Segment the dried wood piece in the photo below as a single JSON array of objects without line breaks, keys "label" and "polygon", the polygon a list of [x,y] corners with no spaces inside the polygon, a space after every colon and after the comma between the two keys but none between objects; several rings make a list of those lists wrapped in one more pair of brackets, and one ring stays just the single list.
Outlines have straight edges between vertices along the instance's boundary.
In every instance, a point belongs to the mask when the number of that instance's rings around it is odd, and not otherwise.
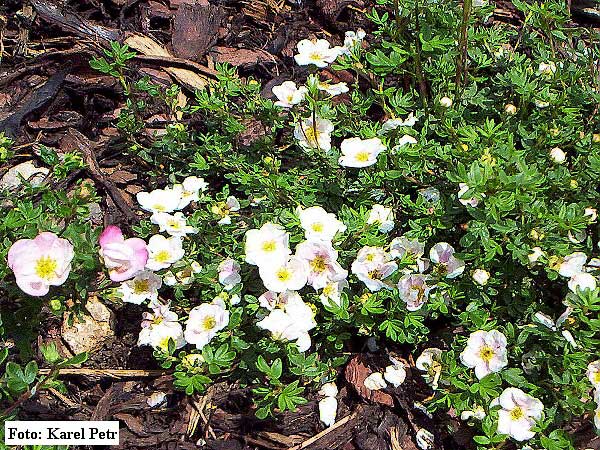
[{"label": "dried wood piece", "polygon": [[357,355],[349,362],[345,370],[345,377],[347,381],[357,392],[363,398],[380,404],[392,407],[394,406],[394,401],[391,395],[380,390],[371,390],[364,386],[365,379],[373,372],[367,365],[362,355]]},{"label": "dried wood piece", "polygon": [[216,42],[218,37],[218,32],[222,19],[226,16],[222,7],[210,4],[207,0],[202,0],[189,4],[187,3],[183,4],[178,8],[174,18],[172,40],[172,44],[175,55],[182,58],[198,61]]},{"label": "dried wood piece", "polygon": [[276,59],[272,54],[260,49],[251,49],[223,47],[213,47],[213,49],[210,53],[211,57],[218,63],[228,63],[234,66],[245,68],[245,69],[253,67],[259,64],[268,62],[272,63],[276,63]]}]

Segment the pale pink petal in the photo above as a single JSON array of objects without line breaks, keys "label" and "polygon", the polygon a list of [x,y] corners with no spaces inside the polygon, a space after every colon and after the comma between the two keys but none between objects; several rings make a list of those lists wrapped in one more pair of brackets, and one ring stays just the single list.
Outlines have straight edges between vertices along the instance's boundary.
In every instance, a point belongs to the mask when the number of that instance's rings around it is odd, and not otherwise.
[{"label": "pale pink petal", "polygon": [[99,246],[103,247],[110,243],[123,242],[124,240],[123,235],[121,231],[118,227],[113,225],[108,225],[104,230],[99,237]]}]

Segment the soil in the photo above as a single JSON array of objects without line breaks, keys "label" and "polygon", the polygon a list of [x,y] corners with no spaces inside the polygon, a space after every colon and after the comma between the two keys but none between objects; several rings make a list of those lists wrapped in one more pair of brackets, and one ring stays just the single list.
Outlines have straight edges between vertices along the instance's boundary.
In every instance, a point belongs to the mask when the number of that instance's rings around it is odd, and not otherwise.
[{"label": "soil", "polygon": [[[303,71],[293,64],[294,45],[302,38],[324,37],[340,46],[345,31],[372,27],[363,14],[374,6],[373,0],[215,0],[42,0],[6,0],[0,10],[0,130],[14,138],[22,162],[30,158],[41,144],[66,152],[75,143],[86,150],[85,159],[89,166],[55,187],[67,188],[80,178],[91,180],[102,196],[99,222],[127,225],[137,218],[132,196],[147,186],[137,167],[122,156],[123,143],[113,123],[125,102],[120,85],[111,77],[97,73],[88,66],[91,57],[100,56],[111,40],[152,39],[162,56],[137,56],[130,68],[167,85],[174,81],[189,89],[214,74],[214,63],[227,62],[238,67],[241,76],[251,76],[263,83],[265,96],[270,94],[270,87],[286,79],[297,79]],[[316,397],[297,411],[263,421],[256,419],[247,391],[234,384],[216,384],[203,396],[188,397],[172,389],[172,375],[158,366],[149,349],[136,346],[142,307],[127,305],[116,311],[116,333],[85,364],[83,369],[99,369],[95,372],[76,372],[62,376],[68,392],[46,391],[23,403],[20,418],[30,420],[121,420],[121,449],[183,449],[202,448],[214,450],[271,449],[416,450],[415,433],[422,427],[434,432],[438,449],[473,449],[471,429],[451,414],[429,416],[417,406],[432,394],[415,369],[409,373],[406,384],[372,397],[354,388],[369,366],[381,366],[380,356],[371,355],[358,346],[354,358],[339,376],[341,390],[337,424],[328,430],[319,422]],[[39,342],[52,340],[64,347],[60,339],[61,319],[45,312]],[[493,19],[519,26],[521,19],[510,2],[499,2]],[[166,393],[166,403],[150,408],[147,397],[156,390]],[[599,448],[600,444],[590,440],[592,429],[579,430],[583,447]],[[596,19],[589,16],[576,16],[587,23]],[[10,168],[0,166],[0,176]]]}]

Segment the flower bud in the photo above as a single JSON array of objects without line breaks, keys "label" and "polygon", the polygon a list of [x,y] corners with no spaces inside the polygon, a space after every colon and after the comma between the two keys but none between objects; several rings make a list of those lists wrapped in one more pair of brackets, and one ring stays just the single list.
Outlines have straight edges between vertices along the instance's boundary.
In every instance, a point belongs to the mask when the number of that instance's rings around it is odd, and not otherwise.
[{"label": "flower bud", "polygon": [[487,284],[490,277],[490,273],[488,271],[481,269],[477,269],[473,272],[472,276],[473,280],[480,285],[483,286]]},{"label": "flower bud", "polygon": [[562,164],[566,159],[566,154],[563,150],[558,147],[556,147],[550,150],[550,156],[553,161],[558,164]]},{"label": "flower bud", "polygon": [[508,104],[506,104],[504,108],[506,113],[509,115],[513,115],[517,113],[517,108],[514,104],[510,103]]},{"label": "flower bud", "polygon": [[447,108],[451,107],[453,103],[452,99],[446,96],[443,96],[439,101],[439,103],[442,107]]}]

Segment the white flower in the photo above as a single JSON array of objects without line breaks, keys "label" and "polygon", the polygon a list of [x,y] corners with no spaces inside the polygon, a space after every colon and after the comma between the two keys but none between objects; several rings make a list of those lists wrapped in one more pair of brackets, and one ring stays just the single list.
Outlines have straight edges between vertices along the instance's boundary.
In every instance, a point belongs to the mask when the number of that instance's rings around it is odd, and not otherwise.
[{"label": "white flower", "polygon": [[170,339],[174,340],[176,348],[180,348],[184,346],[185,342],[181,325],[178,321],[178,315],[170,310],[168,305],[154,305],[152,313],[148,312],[142,313],[143,320],[141,326],[142,328],[139,334],[138,342],[138,346],[149,345],[156,349],[164,351],[168,350],[168,343]]},{"label": "white flower", "polygon": [[358,28],[356,32],[352,31],[345,31],[344,45],[341,52],[345,54],[349,54],[356,46],[359,46],[366,36],[366,32],[362,29]]},{"label": "white flower", "polygon": [[292,81],[285,81],[280,85],[274,86],[272,89],[273,94],[277,97],[278,101],[274,104],[284,108],[290,108],[295,105],[303,101],[307,90],[304,86],[297,88],[296,83]]},{"label": "white flower", "polygon": [[319,90],[323,91],[332,96],[336,96],[345,93],[349,91],[348,85],[344,82],[340,82],[335,84],[330,84],[326,82],[318,82],[317,87]]},{"label": "white flower", "polygon": [[556,326],[554,320],[549,316],[542,312],[538,311],[533,315],[533,319],[537,322],[546,327],[552,330],[556,330]]},{"label": "white flower", "polygon": [[133,279],[123,282],[119,288],[120,293],[124,302],[138,304],[142,304],[145,300],[149,300],[154,303],[158,297],[158,290],[162,284],[161,278],[152,272],[147,270],[145,270],[137,274]]},{"label": "white flower", "polygon": [[472,276],[473,280],[480,285],[485,286],[488,282],[490,277],[490,273],[487,271],[483,269],[477,269],[473,272]]},{"label": "white flower", "polygon": [[155,391],[147,398],[146,402],[148,406],[152,408],[160,405],[166,402],[166,394],[163,392],[159,391]]},{"label": "white flower", "polygon": [[539,64],[538,70],[538,74],[549,75],[553,75],[556,71],[556,66],[554,62],[545,63],[543,62]]},{"label": "white flower", "polygon": [[536,434],[531,430],[537,421],[541,418],[544,407],[541,401],[525,393],[521,389],[511,387],[504,390],[498,399],[492,402],[492,406],[496,404],[502,406],[498,413],[498,433],[502,434],[506,434],[518,441],[522,441],[530,439]]},{"label": "white flower", "polygon": [[324,384],[321,388],[318,393],[321,395],[328,397],[333,397],[337,396],[338,392],[338,388],[334,382],[330,382],[325,384]]},{"label": "white flower", "polygon": [[289,234],[279,225],[268,222],[259,229],[252,229],[247,231],[245,235],[245,261],[250,264],[261,266],[262,265],[279,264],[286,261],[291,252],[289,248]]},{"label": "white flower", "polygon": [[587,368],[586,374],[590,382],[595,389],[600,389],[600,360],[597,360],[590,363]]},{"label": "white flower", "polygon": [[394,228],[394,214],[392,209],[379,204],[375,204],[370,211],[367,220],[367,224],[377,224],[380,232],[386,233],[390,231]]},{"label": "white flower", "polygon": [[467,198],[463,198],[464,194],[466,194],[470,189],[470,187],[465,183],[459,183],[459,190],[457,194],[458,199],[461,204],[465,206],[477,207],[479,203],[479,199],[475,198],[476,197]]},{"label": "white flower", "polygon": [[283,305],[283,309],[279,308],[275,308],[264,319],[256,324],[260,328],[269,331],[273,339],[285,341],[295,342],[299,351],[303,352],[309,349],[311,345],[311,339],[308,331],[316,326],[313,311],[309,305],[305,304],[299,295],[292,295],[287,298],[287,302]]},{"label": "white flower", "polygon": [[555,163],[559,164],[562,164],[566,159],[566,154],[563,150],[558,147],[555,147],[550,150],[549,155],[550,153],[550,157]]},{"label": "white flower", "polygon": [[306,260],[293,256],[286,261],[281,262],[277,264],[263,265],[259,266],[259,273],[264,285],[268,290],[276,292],[295,291],[302,289],[307,283],[309,270]]},{"label": "white flower", "polygon": [[596,290],[596,278],[592,275],[588,273],[584,272],[580,272],[573,275],[570,279],[568,283],[568,287],[572,292],[577,293],[578,289],[582,291],[587,290]]},{"label": "white flower", "polygon": [[589,221],[592,223],[596,222],[598,216],[597,209],[589,207],[584,209],[584,217],[589,217]]},{"label": "white flower", "polygon": [[600,430],[600,406],[595,410],[594,417],[594,425],[597,430]]},{"label": "white flower", "polygon": [[587,256],[581,252],[575,252],[571,254],[566,256],[565,256],[559,266],[559,270],[558,271],[561,276],[567,277],[571,277],[576,274],[583,272],[583,268],[587,260]]},{"label": "white flower", "polygon": [[409,311],[417,311],[425,304],[429,297],[429,293],[433,287],[428,286],[427,282],[428,276],[421,274],[410,274],[410,273],[403,276],[399,281],[397,286],[400,299],[406,303],[407,309]]},{"label": "white flower", "polygon": [[364,386],[368,389],[374,391],[382,389],[388,386],[380,372],[374,372],[367,377],[364,381]]},{"label": "white flower", "polygon": [[315,241],[305,241],[297,245],[296,250],[296,256],[306,261],[309,269],[307,283],[317,290],[323,288],[332,282],[337,282],[346,278],[348,273],[337,261],[338,253],[329,242],[313,240]]},{"label": "white flower", "polygon": [[173,214],[159,212],[153,214],[151,217],[151,222],[158,225],[160,232],[167,232],[169,235],[183,237],[189,234],[197,233],[197,231],[194,227],[187,225],[186,217],[180,211]]},{"label": "white flower", "polygon": [[394,365],[390,365],[385,368],[384,377],[386,381],[395,387],[397,387],[403,383],[406,378],[406,370],[402,365],[396,364]]},{"label": "white flower", "polygon": [[442,367],[441,360],[442,350],[438,348],[426,348],[416,360],[415,365],[417,369],[424,372],[423,377],[428,384],[435,390],[437,389]]},{"label": "white flower", "polygon": [[430,259],[433,263],[438,265],[438,270],[445,275],[446,278],[452,279],[464,273],[465,265],[464,261],[453,256],[455,252],[454,248],[449,244],[441,241],[433,246],[430,251]]},{"label": "white flower", "polygon": [[531,252],[528,256],[529,263],[532,264],[536,263],[539,259],[541,257],[545,255],[545,252],[539,247],[533,247]]},{"label": "white flower", "polygon": [[463,411],[460,416],[461,420],[466,421],[472,418],[474,418],[478,420],[483,420],[486,416],[485,410],[480,406],[477,406],[472,410]]},{"label": "white flower", "polygon": [[561,330],[561,334],[566,341],[575,349],[579,348],[579,345],[575,340],[571,332],[567,330]]},{"label": "white flower", "polygon": [[297,124],[294,130],[294,136],[300,146],[306,149],[319,149],[325,152],[329,152],[331,149],[331,134],[334,129],[333,123],[330,120],[321,118],[317,116],[315,120],[311,117],[305,119],[301,122]]},{"label": "white flower", "polygon": [[321,301],[324,305],[329,305],[333,303],[337,305],[341,305],[341,293],[350,285],[346,279],[341,280],[336,282],[331,282],[326,285],[320,293],[319,297]]},{"label": "white flower", "polygon": [[190,268],[193,273],[200,273],[202,270],[203,269],[201,265],[196,261],[192,261],[190,265]]},{"label": "white flower", "polygon": [[185,338],[188,343],[195,345],[198,349],[202,349],[206,345],[215,337],[217,333],[229,324],[229,311],[225,308],[225,304],[221,299],[217,298],[213,303],[204,303],[192,309],[189,314],[188,320],[186,321]]},{"label": "white flower", "polygon": [[364,246],[358,253],[356,259],[352,264],[351,269],[354,274],[363,282],[370,291],[375,292],[383,288],[392,289],[384,280],[396,271],[398,267],[397,263],[391,259],[390,255],[382,249],[384,248]]},{"label": "white flower", "polygon": [[345,139],[341,144],[341,155],[338,161],[340,165],[348,167],[361,168],[371,166],[377,162],[377,156],[386,149],[386,148],[379,138],[373,138],[364,140],[357,137]]},{"label": "white flower", "polygon": [[219,264],[218,268],[219,274],[219,281],[225,288],[225,290],[231,290],[233,287],[241,282],[241,277],[239,273],[242,267],[234,260],[230,258],[227,258]]},{"label": "white flower", "polygon": [[177,278],[175,276],[172,272],[169,271],[164,274],[163,279],[164,284],[168,286],[173,286],[177,284],[178,282]]},{"label": "white flower", "polygon": [[480,379],[491,373],[500,371],[508,364],[508,360],[506,348],[507,343],[505,335],[497,330],[485,331],[480,330],[470,334],[466,347],[460,355],[460,359],[463,365],[470,368],[474,368],[476,377]]},{"label": "white flower", "polygon": [[396,146],[394,146],[393,151],[396,152],[402,147],[406,145],[414,145],[418,143],[417,139],[416,139],[412,136],[405,134],[398,141]]},{"label": "white flower", "polygon": [[340,55],[340,49],[336,48],[330,48],[330,43],[326,40],[323,39],[313,40],[304,39],[297,43],[298,54],[294,55],[294,59],[298,65],[314,65],[320,68],[327,67],[329,63],[331,63]]},{"label": "white flower", "polygon": [[164,212],[172,212],[178,209],[182,198],[183,190],[183,185],[176,185],[171,188],[157,189],[150,192],[140,192],[135,196],[142,209],[153,213]]},{"label": "white flower", "polygon": [[335,422],[337,413],[337,409],[338,403],[336,397],[325,397],[324,399],[320,400],[318,404],[319,410],[319,415],[320,421],[324,423],[328,427],[332,426]]},{"label": "white flower", "polygon": [[417,123],[418,119],[414,117],[414,113],[412,111],[405,120],[398,118],[392,118],[387,120],[383,123],[381,129],[377,134],[384,135],[394,130],[399,127],[412,127]]},{"label": "white flower", "polygon": [[390,244],[389,252],[392,257],[401,259],[408,255],[416,259],[420,258],[424,253],[424,245],[415,239],[410,239],[405,236],[401,236],[393,239]]},{"label": "white flower", "polygon": [[443,96],[439,101],[439,103],[442,107],[447,108],[451,107],[453,103],[452,99],[446,96]]},{"label": "white flower", "polygon": [[182,186],[182,190],[181,199],[177,209],[183,209],[193,201],[199,201],[199,191],[205,191],[208,187],[208,183],[206,183],[204,179],[194,176],[189,176],[183,181]]},{"label": "white flower", "polygon": [[424,428],[420,428],[416,433],[415,440],[419,448],[423,450],[430,450],[434,448],[435,440],[434,435],[430,432]]},{"label": "white flower", "polygon": [[231,213],[236,212],[240,210],[241,206],[237,198],[233,196],[229,196],[225,202],[219,202],[211,207],[211,211],[220,217],[220,219],[217,223],[220,225],[226,225],[231,224]]},{"label": "white flower", "polygon": [[153,235],[150,239],[147,246],[149,257],[145,267],[151,270],[156,271],[169,267],[172,264],[183,258],[185,252],[182,246],[182,242],[181,238],[174,236],[167,238],[161,235]]},{"label": "white flower", "polygon": [[305,232],[305,236],[307,240],[319,240],[327,242],[331,242],[337,233],[346,231],[346,227],[342,222],[338,220],[335,214],[326,212],[321,206],[314,206],[304,209],[299,207],[297,210],[301,225]]}]

